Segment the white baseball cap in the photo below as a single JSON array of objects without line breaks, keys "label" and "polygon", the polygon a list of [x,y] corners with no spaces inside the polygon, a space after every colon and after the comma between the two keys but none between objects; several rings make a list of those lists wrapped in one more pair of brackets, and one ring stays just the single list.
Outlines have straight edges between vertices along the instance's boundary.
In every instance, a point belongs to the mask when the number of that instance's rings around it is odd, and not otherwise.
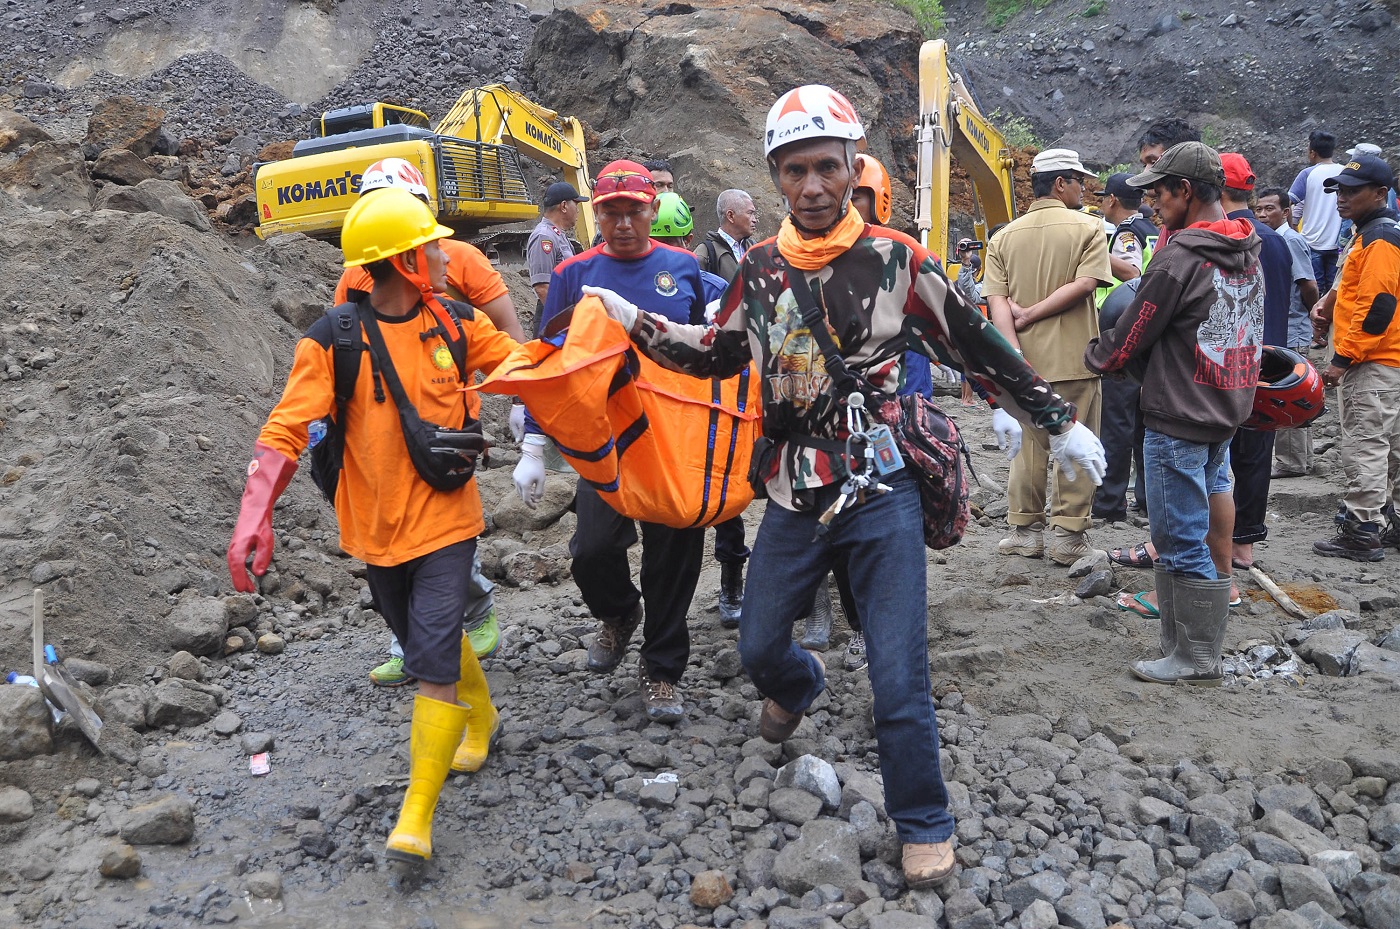
[{"label": "white baseball cap", "polygon": [[1047,149],[1036,155],[1033,160],[1032,173],[1049,173],[1071,171],[1087,176],[1092,175],[1083,165],[1077,152],[1067,149]]},{"label": "white baseball cap", "polygon": [[1377,157],[1381,157],[1382,153],[1382,149],[1373,143],[1358,143],[1358,144],[1348,151],[1348,157],[1353,160],[1359,155],[1371,155]]}]

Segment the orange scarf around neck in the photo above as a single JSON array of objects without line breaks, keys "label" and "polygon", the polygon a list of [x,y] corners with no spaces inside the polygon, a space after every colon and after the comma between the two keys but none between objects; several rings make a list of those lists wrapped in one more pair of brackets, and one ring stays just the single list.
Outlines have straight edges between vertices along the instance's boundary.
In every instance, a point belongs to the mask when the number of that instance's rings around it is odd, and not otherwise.
[{"label": "orange scarf around neck", "polygon": [[789,264],[801,270],[810,271],[818,270],[849,249],[864,233],[865,224],[856,210],[848,205],[846,215],[834,227],[821,237],[808,239],[802,237],[789,216],[783,219],[777,238],[779,252]]}]

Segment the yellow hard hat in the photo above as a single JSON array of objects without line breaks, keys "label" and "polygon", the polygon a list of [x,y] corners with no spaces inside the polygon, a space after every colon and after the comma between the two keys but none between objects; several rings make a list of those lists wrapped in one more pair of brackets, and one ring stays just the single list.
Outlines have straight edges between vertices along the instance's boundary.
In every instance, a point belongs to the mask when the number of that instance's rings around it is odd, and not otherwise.
[{"label": "yellow hard hat", "polygon": [[383,188],[361,197],[347,213],[342,229],[341,242],[345,268],[361,266],[412,250],[431,241],[452,236],[453,230],[438,223],[429,207],[404,188]]}]

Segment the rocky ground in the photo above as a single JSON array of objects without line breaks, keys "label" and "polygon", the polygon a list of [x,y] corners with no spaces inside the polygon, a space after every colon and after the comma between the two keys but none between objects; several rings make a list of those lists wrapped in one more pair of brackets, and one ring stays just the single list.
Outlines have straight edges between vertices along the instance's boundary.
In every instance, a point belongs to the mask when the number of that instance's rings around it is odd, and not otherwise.
[{"label": "rocky ground", "polygon": [[[1112,594],[1150,584],[1147,572],[998,557],[1006,465],[990,447],[987,412],[944,400],[968,432],[985,485],[966,540],[929,558],[929,638],[961,872],[935,892],[907,893],[882,799],[865,674],[842,671],[843,625],[834,636],[829,687],[793,740],[780,749],[755,738],[758,700],[713,609],[718,570],[709,564],[690,615],[696,645],[684,687],[688,717],[674,728],[649,724],[641,712],[632,659],[604,678],[584,671],[582,649],[594,625],[567,574],[568,481],[553,477],[544,516],[524,512],[510,491],[508,449],[478,479],[492,520],[483,547],[507,641],[485,667],[508,723],[501,750],[480,774],[451,780],[439,809],[435,860],[421,888],[403,887],[381,856],[404,786],[410,693],[369,685],[388,639],[364,592],[363,568],[338,551],[333,515],[307,479],[296,480],[277,509],[278,560],[256,596],[231,595],[223,559],[254,434],[279,391],[296,336],[325,306],[338,268],[335,248],[294,236],[259,243],[239,223],[249,164],[269,145],[305,133],[322,102],[381,93],[440,113],[461,84],[512,78],[550,102],[595,107],[596,156],[680,151],[678,126],[751,133],[734,102],[763,96],[755,82],[718,96],[715,61],[695,51],[688,97],[655,62],[734,19],[753,34],[737,42],[750,77],[795,83],[825,47],[867,97],[893,81],[918,41],[900,13],[860,19],[842,2],[773,8],[598,6],[596,53],[630,61],[621,80],[605,57],[590,72],[610,103],[576,97],[544,62],[562,36],[584,37],[581,16],[483,1],[469,18],[430,2],[394,9],[373,2],[183,5],[156,0],[137,8],[56,0],[0,13],[18,37],[0,69],[11,111],[0,116],[0,666],[27,670],[31,597],[45,591],[47,635],[118,738],[100,756],[66,720],[55,725],[34,688],[0,684],[0,926],[463,926],[1022,927],[1394,929],[1400,921],[1400,588],[1393,566],[1316,560],[1309,545],[1328,532],[1340,482],[1333,413],[1317,428],[1318,474],[1275,484],[1259,563],[1312,617],[1289,616],[1245,574],[1226,643],[1232,678],[1222,690],[1163,689],[1134,681],[1125,665],[1153,648],[1156,626],[1112,607]],[[1055,5],[962,49],[1011,74],[1015,56],[994,46],[1037,22],[1079,25]],[[731,140],[732,159],[682,161],[681,181],[697,189],[757,164]],[[870,111],[877,144],[899,152],[900,93]],[[1141,525],[1097,527],[1100,548],[1140,541]],[[287,58],[316,75],[296,82],[271,63]],[[522,277],[506,269],[518,306],[533,303]],[[499,400],[487,398],[487,428],[501,435]],[[251,774],[251,757],[266,751],[271,773]],[[1356,41],[1387,41],[1380,26]]]}]

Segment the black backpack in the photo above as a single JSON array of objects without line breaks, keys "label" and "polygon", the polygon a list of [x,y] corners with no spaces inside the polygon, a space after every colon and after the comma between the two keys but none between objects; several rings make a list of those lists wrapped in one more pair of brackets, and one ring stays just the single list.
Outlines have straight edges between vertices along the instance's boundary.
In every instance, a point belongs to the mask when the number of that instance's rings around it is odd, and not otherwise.
[{"label": "black backpack", "polygon": [[[332,362],[334,377],[335,411],[325,422],[326,431],[322,440],[313,447],[310,454],[311,477],[325,498],[333,504],[343,463],[345,438],[344,425],[349,402],[354,393],[360,369],[362,354],[370,353],[376,402],[386,402],[379,365],[368,344],[362,340],[358,303],[350,300],[327,311],[332,327]],[[420,334],[424,341],[435,335],[441,335],[451,353],[463,383],[467,383],[466,356],[466,339],[458,309],[465,309],[469,320],[473,311],[470,306],[445,299],[442,303],[453,321],[455,332],[449,332],[441,325]],[[474,420],[463,425],[472,426]]]}]

